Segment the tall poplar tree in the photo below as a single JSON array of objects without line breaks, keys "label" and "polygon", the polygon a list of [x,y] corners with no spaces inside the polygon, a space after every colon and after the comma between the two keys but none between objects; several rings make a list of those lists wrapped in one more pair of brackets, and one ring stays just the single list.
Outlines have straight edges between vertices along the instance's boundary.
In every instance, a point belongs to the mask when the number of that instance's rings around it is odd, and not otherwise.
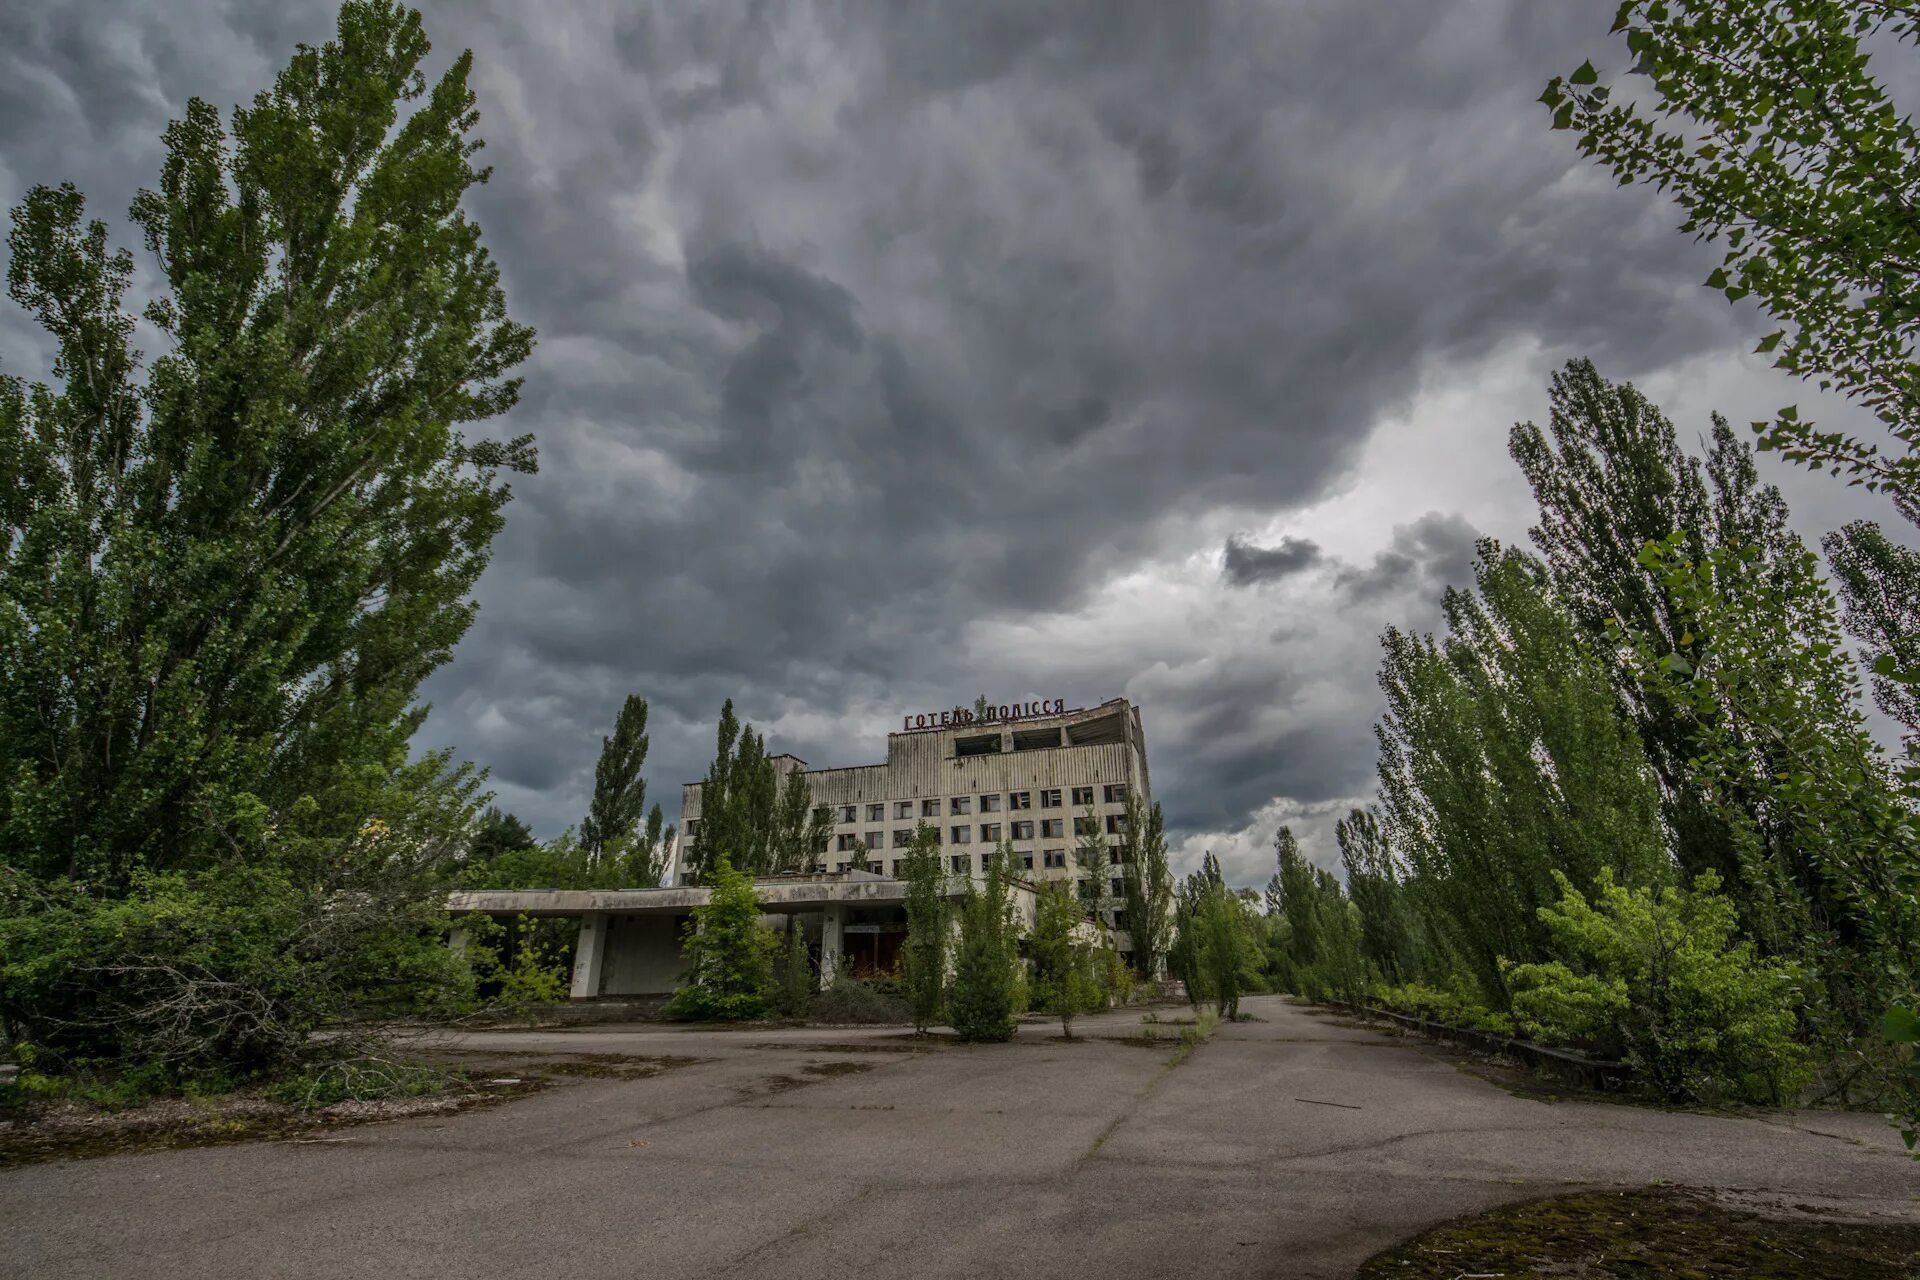
[{"label": "tall poplar tree", "polygon": [[[1872,677],[1873,699],[1880,710],[1903,727],[1909,754],[1920,745],[1920,697],[1912,682],[1898,678],[1900,673],[1920,671],[1920,551],[1890,539],[1875,521],[1859,520],[1825,536],[1822,543],[1845,605],[1844,621],[1848,632],[1861,643],[1866,664],[1876,669]],[[1896,502],[1910,522],[1920,526],[1920,504],[1902,497]]]},{"label": "tall poplar tree", "polygon": [[52,339],[51,385],[0,376],[0,777],[0,844],[16,869],[122,888],[135,871],[263,857],[259,832],[341,842],[402,799],[367,793],[365,778],[392,775],[422,714],[414,695],[473,620],[471,593],[510,494],[501,473],[535,469],[530,439],[469,439],[460,429],[511,409],[533,333],[508,317],[497,269],[460,202],[488,173],[475,165],[477,115],[464,52],[430,85],[421,68],[429,47],[417,12],[385,0],[348,0],[329,43],[300,49],[272,87],[230,117],[196,98],[168,128],[158,189],[140,192],[129,214],[151,258],[153,299],[141,312],[162,346],[144,369],[125,295],[136,269],[71,185],[34,188],[13,212],[7,290]]},{"label": "tall poplar tree", "polygon": [[1173,928],[1173,881],[1168,862],[1162,813],[1158,802],[1145,812],[1137,793],[1128,790],[1126,830],[1122,845],[1123,898],[1135,972],[1143,981],[1159,978],[1165,966]]},{"label": "tall poplar tree", "polygon": [[467,852],[479,779],[442,752],[409,761],[420,682],[447,659],[475,615],[471,595],[510,496],[505,474],[535,470],[530,438],[469,438],[466,431],[513,408],[533,333],[509,317],[498,271],[461,202],[482,181],[469,53],[429,83],[422,69],[429,47],[418,13],[388,0],[347,0],[327,44],[300,47],[270,88],[227,117],[197,98],[166,128],[160,179],[130,209],[149,259],[141,315],[159,344],[150,362],[131,346],[133,265],[72,185],[34,187],[12,214],[6,287],[54,347],[45,382],[0,375],[0,954],[0,1016],[52,1066],[64,1055],[231,1079],[350,1044],[311,1035],[401,1002],[415,1013],[458,988],[457,967],[434,938],[446,915],[438,891]]},{"label": "tall poplar tree", "polygon": [[1627,884],[1657,883],[1666,873],[1666,854],[1656,786],[1635,730],[1618,709],[1609,671],[1572,616],[1553,598],[1545,567],[1528,556],[1483,542],[1471,591],[1448,590],[1444,607],[1450,633],[1442,640],[1387,629],[1380,681],[1389,705],[1379,733],[1382,808],[1386,831],[1413,870],[1419,906],[1490,1002],[1505,1003],[1499,961],[1539,959],[1549,944],[1537,910],[1558,900],[1555,870],[1586,886],[1606,867]]},{"label": "tall poplar tree", "polygon": [[1385,981],[1393,984],[1411,978],[1417,965],[1414,928],[1402,880],[1402,871],[1374,808],[1356,808],[1336,823],[1336,838],[1341,854],[1347,894],[1359,916],[1361,953]]},{"label": "tall poplar tree", "polygon": [[[650,745],[647,733],[648,703],[634,694],[627,696],[617,716],[613,734],[603,738],[602,751],[596,763],[594,788],[588,811],[581,822],[580,845],[590,860],[599,861],[611,846],[631,845],[637,839],[645,806],[646,782],[641,775]],[[656,825],[652,829],[656,840],[661,831]]]}]

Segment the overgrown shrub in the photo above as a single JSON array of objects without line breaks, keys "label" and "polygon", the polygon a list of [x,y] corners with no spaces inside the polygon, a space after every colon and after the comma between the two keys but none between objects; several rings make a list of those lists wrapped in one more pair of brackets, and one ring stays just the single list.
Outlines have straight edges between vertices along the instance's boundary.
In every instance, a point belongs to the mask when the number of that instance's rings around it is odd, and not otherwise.
[{"label": "overgrown shrub", "polygon": [[786,951],[778,967],[777,978],[780,1012],[786,1017],[801,1018],[806,1016],[814,995],[815,975],[805,936],[797,918],[790,918]]},{"label": "overgrown shrub", "polygon": [[490,917],[475,915],[463,918],[458,926],[466,933],[466,960],[486,1006],[511,1015],[531,1017],[536,1009],[568,1001],[570,990],[569,949],[557,935],[562,931],[541,927],[574,923],[518,916],[511,931]]},{"label": "overgrown shrub", "polygon": [[1572,1045],[1628,1060],[1643,1078],[1669,1097],[1777,1103],[1792,1101],[1811,1075],[1805,1049],[1794,1040],[1800,976],[1782,962],[1759,958],[1750,942],[1739,938],[1735,906],[1719,892],[1718,876],[1704,872],[1689,890],[1676,887],[1628,889],[1602,871],[1591,904],[1564,875],[1557,875],[1562,899],[1539,912],[1563,961],[1505,966],[1516,1018],[1524,1032],[1545,1042]]},{"label": "overgrown shrub", "polygon": [[347,1055],[333,1061],[314,1064],[298,1075],[276,1083],[269,1092],[274,1100],[303,1109],[318,1109],[351,1100],[366,1101],[429,1096],[444,1092],[457,1077],[446,1070],[416,1063]]},{"label": "overgrown shrub", "polygon": [[778,949],[777,935],[759,924],[759,904],[751,879],[733,868],[725,855],[720,854],[708,874],[712,894],[707,904],[694,909],[686,927],[684,953],[689,965],[684,984],[674,992],[664,1010],[667,1017],[694,1020],[737,1020],[765,1017],[774,991],[773,953]]},{"label": "overgrown shrub", "polygon": [[1385,1008],[1445,1025],[1509,1036],[1516,1034],[1516,1025],[1510,1016],[1493,1011],[1473,1000],[1463,977],[1455,977],[1453,990],[1445,991],[1416,981],[1392,986],[1382,985],[1375,989],[1374,1000]]},{"label": "overgrown shrub", "polygon": [[197,873],[137,873],[126,897],[101,898],[72,883],[40,884],[0,869],[0,1012],[48,1074],[80,1069],[135,1074],[156,1089],[185,1087],[197,1081],[239,1079],[288,1070],[314,1053],[313,1032],[328,1024],[447,1009],[471,996],[472,976],[442,943],[445,914],[430,900],[313,891],[280,865],[238,866]]},{"label": "overgrown shrub", "polygon": [[882,992],[859,980],[843,974],[814,995],[810,1008],[810,1019],[816,1022],[838,1024],[906,1024],[912,1020],[912,1006],[903,996]]}]

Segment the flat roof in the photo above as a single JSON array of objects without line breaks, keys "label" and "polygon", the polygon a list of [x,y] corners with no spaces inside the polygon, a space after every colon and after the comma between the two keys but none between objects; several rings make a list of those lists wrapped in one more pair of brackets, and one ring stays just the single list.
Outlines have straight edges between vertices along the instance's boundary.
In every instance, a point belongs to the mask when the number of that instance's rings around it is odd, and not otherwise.
[{"label": "flat roof", "polygon": [[[455,891],[448,895],[447,911],[458,914],[525,915],[537,917],[597,914],[680,914],[709,903],[712,894],[709,886],[673,886],[607,890],[545,889]],[[777,914],[814,910],[827,905],[888,905],[905,902],[908,888],[904,882],[872,872],[848,871],[756,879],[754,883],[762,913]],[[966,890],[966,877],[949,875],[944,897],[962,897]],[[1016,880],[1015,892],[1035,892],[1032,884]]]}]

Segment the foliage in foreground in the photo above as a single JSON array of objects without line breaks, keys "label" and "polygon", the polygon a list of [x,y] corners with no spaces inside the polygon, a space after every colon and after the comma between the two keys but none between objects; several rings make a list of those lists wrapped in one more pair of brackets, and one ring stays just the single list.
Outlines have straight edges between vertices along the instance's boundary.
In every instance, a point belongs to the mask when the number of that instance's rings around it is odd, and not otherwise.
[{"label": "foliage in foreground", "polygon": [[714,860],[709,872],[710,897],[708,903],[694,909],[686,927],[683,954],[689,965],[682,984],[673,994],[664,1010],[667,1017],[695,1020],[738,1020],[765,1017],[774,994],[773,956],[778,947],[777,935],[760,924],[759,902],[750,876],[735,870],[723,853]]},{"label": "foliage in foreground", "polygon": [[240,866],[197,873],[140,873],[124,897],[102,898],[70,884],[38,885],[16,873],[0,872],[6,910],[0,916],[0,1005],[18,1037],[35,1046],[47,1065],[116,1062],[178,1084],[211,1077],[241,1078],[287,1071],[317,1051],[311,1037],[324,1026],[453,1011],[472,993],[472,974],[444,945],[444,916],[437,903],[404,887],[395,896],[318,891],[277,866]]},{"label": "foliage in foreground", "polygon": [[157,189],[140,193],[129,214],[158,265],[142,317],[159,336],[163,353],[143,368],[126,299],[135,268],[72,186],[34,188],[12,215],[7,291],[46,331],[54,350],[46,385],[0,376],[0,1010],[50,1068],[86,1063],[175,1084],[292,1070],[314,1053],[313,1032],[459,1003],[471,979],[443,946],[439,895],[469,829],[478,778],[440,754],[408,762],[419,684],[448,657],[475,614],[471,594],[510,495],[504,473],[535,469],[530,440],[471,440],[461,430],[511,409],[533,334],[509,318],[497,268],[460,203],[482,181],[468,54],[430,83],[422,70],[429,48],[418,13],[384,0],[347,0],[333,42],[300,49],[268,90],[228,117],[196,98],[168,128]]},{"label": "foliage in foreground", "polygon": [[1705,873],[1689,888],[1626,888],[1604,872],[1595,885],[1592,903],[1562,875],[1562,901],[1541,913],[1564,960],[1509,967],[1515,1019],[1527,1034],[1546,1043],[1574,1045],[1633,1063],[1640,1078],[1670,1097],[1776,1103],[1791,1102],[1811,1076],[1806,1049],[1794,1040],[1800,976],[1793,970],[1758,958],[1751,943],[1738,939],[1736,914],[1713,873]]}]

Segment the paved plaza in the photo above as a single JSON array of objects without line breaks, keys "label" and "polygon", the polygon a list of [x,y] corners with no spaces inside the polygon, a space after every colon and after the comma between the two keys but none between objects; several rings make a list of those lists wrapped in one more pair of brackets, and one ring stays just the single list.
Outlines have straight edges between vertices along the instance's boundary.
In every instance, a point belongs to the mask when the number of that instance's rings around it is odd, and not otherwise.
[{"label": "paved plaza", "polygon": [[1643,1186],[1654,1180],[1729,1190],[1745,1202],[1809,1206],[1854,1217],[1920,1217],[1920,1165],[1900,1158],[1898,1136],[1875,1116],[1806,1112],[1734,1117],[1522,1098],[1458,1068],[1442,1051],[1264,996],[1245,1002],[1257,1021],[1227,1025],[1173,1069],[1167,1045],[1140,1045],[1138,1012],[1082,1020],[1086,1038],[1061,1042],[1056,1024],[1026,1023],[1012,1045],[923,1047],[896,1028],[718,1031],[647,1024],[469,1035],[456,1047],[511,1064],[517,1054],[695,1058],[644,1079],[580,1078],[501,1107],[323,1132],[318,1140],[245,1144],[49,1164],[0,1172],[0,1275],[46,1277],[767,1277],[928,1276],[978,1277],[1347,1276],[1372,1252],[1438,1221],[1513,1200],[1595,1186]]}]

